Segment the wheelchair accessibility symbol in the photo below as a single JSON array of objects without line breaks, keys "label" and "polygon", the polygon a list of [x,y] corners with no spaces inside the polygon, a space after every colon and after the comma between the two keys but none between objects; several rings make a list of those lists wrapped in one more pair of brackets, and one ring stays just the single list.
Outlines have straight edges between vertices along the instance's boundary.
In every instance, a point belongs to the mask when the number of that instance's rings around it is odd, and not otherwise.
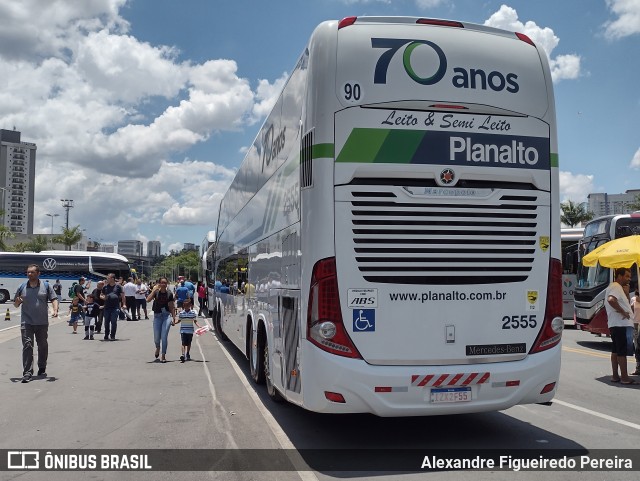
[{"label": "wheelchair accessibility symbol", "polygon": [[354,332],[371,332],[375,331],[375,309],[353,309],[353,328]]}]

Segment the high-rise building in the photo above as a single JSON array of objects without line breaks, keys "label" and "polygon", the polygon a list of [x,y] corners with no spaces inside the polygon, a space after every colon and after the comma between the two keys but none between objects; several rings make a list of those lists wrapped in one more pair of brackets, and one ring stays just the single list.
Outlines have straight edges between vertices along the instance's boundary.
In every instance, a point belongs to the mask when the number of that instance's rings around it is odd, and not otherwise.
[{"label": "high-rise building", "polygon": [[588,210],[594,213],[595,218],[606,215],[629,214],[635,210],[630,206],[640,194],[640,189],[631,189],[622,194],[592,193],[588,195]]},{"label": "high-rise building", "polygon": [[112,244],[100,244],[99,249],[100,252],[111,253],[115,253],[115,246]]},{"label": "high-rise building", "polygon": [[5,211],[1,219],[1,224],[9,228],[12,233],[33,235],[36,146],[34,143],[21,142],[21,131],[0,129],[0,210]]},{"label": "high-rise building", "polygon": [[118,243],[118,254],[126,256],[142,256],[143,245],[141,241],[137,240],[119,240]]},{"label": "high-rise building", "polygon": [[161,242],[159,241],[153,240],[155,241],[148,241],[147,246],[147,257],[159,257],[161,254]]},{"label": "high-rise building", "polygon": [[199,249],[200,248],[193,243],[184,243],[183,248],[184,251],[198,251]]}]

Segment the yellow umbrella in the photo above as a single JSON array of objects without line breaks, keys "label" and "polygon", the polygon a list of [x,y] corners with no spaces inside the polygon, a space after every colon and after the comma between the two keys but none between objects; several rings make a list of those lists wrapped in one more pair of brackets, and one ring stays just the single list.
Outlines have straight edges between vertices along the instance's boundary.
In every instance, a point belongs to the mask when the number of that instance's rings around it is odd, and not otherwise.
[{"label": "yellow umbrella", "polygon": [[602,267],[616,268],[625,267],[629,268],[635,263],[640,265],[640,235],[634,235],[612,240],[602,245],[583,257],[582,262],[584,266],[590,267],[594,266],[599,262]]}]

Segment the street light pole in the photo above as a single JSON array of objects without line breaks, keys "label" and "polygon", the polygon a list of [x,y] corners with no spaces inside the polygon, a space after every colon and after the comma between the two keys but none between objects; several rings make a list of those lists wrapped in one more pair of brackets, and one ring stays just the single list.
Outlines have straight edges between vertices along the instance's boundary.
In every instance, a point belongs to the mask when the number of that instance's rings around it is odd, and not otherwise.
[{"label": "street light pole", "polygon": [[54,218],[60,215],[56,213],[54,214],[48,213],[45,215],[51,217],[51,235],[53,235],[54,231]]},{"label": "street light pole", "polygon": [[62,205],[64,209],[65,207],[66,213],[66,228],[68,231],[69,227],[69,209],[74,207],[73,202],[75,202],[71,199],[61,199]]}]

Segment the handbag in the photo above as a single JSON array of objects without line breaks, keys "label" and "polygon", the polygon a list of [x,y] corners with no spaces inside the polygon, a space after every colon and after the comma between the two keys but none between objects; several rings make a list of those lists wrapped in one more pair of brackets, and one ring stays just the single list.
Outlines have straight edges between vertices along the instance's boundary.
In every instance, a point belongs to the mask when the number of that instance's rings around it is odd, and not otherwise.
[{"label": "handbag", "polygon": [[118,316],[119,320],[125,320],[126,317],[125,312],[124,310],[120,309],[118,309]]}]

